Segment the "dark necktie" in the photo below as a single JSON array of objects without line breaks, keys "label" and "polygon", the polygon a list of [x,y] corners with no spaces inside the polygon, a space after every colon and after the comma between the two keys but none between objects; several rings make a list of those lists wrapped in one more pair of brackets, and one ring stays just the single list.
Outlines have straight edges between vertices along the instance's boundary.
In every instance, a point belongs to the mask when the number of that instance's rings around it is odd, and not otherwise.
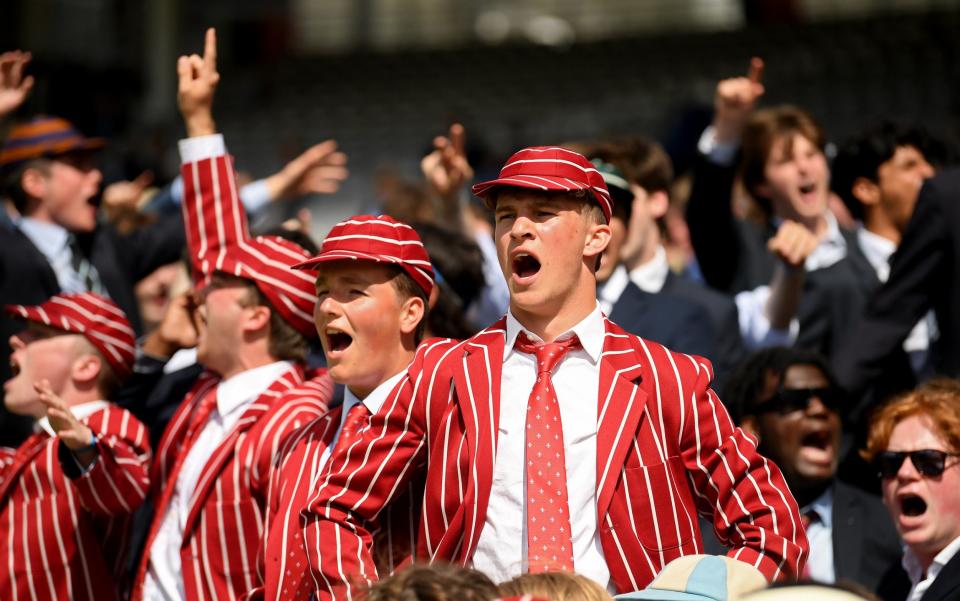
[{"label": "dark necktie", "polygon": [[68,246],[71,253],[71,266],[77,274],[80,281],[87,291],[106,296],[106,290],[101,281],[98,273],[95,267],[85,256],[76,236],[70,234],[68,238]]}]

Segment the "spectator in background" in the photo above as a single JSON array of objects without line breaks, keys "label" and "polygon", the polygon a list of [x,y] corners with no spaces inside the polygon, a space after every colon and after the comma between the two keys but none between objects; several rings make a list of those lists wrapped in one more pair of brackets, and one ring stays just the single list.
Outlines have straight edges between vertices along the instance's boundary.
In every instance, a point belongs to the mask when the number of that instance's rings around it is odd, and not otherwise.
[{"label": "spectator in background", "polygon": [[878,592],[883,574],[901,557],[898,535],[879,499],[837,479],[837,471],[841,453],[841,392],[835,387],[823,357],[808,350],[775,347],[762,350],[749,357],[731,379],[725,398],[741,427],[758,439],[758,451],[779,465],[801,509],[811,550],[804,576],[819,582],[830,583],[848,580]]},{"label": "spectator in background", "polygon": [[950,601],[960,598],[960,466],[960,381],[943,379],[934,381],[894,399],[878,411],[872,418],[864,457],[875,465],[882,479],[883,499],[903,540],[905,550],[901,568],[896,566],[886,577],[881,593],[887,601]]},{"label": "spectator in background", "polygon": [[584,576],[567,572],[548,572],[536,574],[523,574],[497,586],[501,597],[522,597],[526,595],[551,601],[611,601],[611,597],[604,588],[595,582]]},{"label": "spectator in background", "polygon": [[149,487],[150,448],[145,427],[128,412],[108,402],[119,384],[130,372],[134,356],[134,332],[122,312],[112,301],[91,293],[56,295],[39,306],[7,305],[5,312],[27,322],[26,329],[10,338],[14,376],[4,384],[6,406],[11,412],[31,418],[36,430],[18,449],[0,448],[0,556],[0,598],[45,600],[72,599],[93,601],[119,599],[122,595],[131,514],[146,498]]}]

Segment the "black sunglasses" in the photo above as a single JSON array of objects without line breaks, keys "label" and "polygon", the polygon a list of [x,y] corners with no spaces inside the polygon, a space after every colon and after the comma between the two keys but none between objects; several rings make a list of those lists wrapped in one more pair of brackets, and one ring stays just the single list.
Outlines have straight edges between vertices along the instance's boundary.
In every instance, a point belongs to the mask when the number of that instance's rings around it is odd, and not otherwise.
[{"label": "black sunglasses", "polygon": [[842,396],[834,388],[803,388],[799,389],[782,389],[773,397],[756,408],[759,413],[776,412],[782,415],[797,411],[805,411],[814,397],[818,398],[825,407],[832,411],[836,411],[842,403]]},{"label": "black sunglasses", "polygon": [[946,468],[946,459],[950,456],[960,456],[960,453],[950,453],[944,451],[929,449],[910,451],[883,451],[876,456],[874,463],[881,478],[890,479],[896,477],[906,457],[909,457],[916,470],[921,474],[928,477],[936,477],[941,475]]}]

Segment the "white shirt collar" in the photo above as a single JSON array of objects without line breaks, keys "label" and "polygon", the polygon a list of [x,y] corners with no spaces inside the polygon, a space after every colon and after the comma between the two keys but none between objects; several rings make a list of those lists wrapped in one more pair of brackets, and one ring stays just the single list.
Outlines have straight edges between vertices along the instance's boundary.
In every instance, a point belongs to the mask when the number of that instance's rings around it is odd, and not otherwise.
[{"label": "white shirt collar", "polygon": [[629,272],[630,280],[642,290],[649,293],[658,293],[663,287],[669,273],[669,265],[664,247],[661,244],[657,249],[653,258]]},{"label": "white shirt collar", "polygon": [[[576,335],[579,339],[582,347],[594,364],[598,362],[602,351],[604,339],[606,333],[604,319],[599,304],[580,322],[556,338],[560,340]],[[521,331],[525,332],[530,339],[537,342],[542,342],[541,338],[523,327],[508,309],[506,325],[506,338],[503,361],[507,359],[513,351],[516,339]]]},{"label": "white shirt collar", "polygon": [[609,315],[630,281],[626,267],[619,263],[606,281],[598,285],[597,290],[598,301],[600,302],[602,310]]},{"label": "white shirt collar", "polygon": [[31,241],[44,256],[53,257],[66,246],[70,233],[60,225],[27,217],[22,217],[16,222],[19,228]]},{"label": "white shirt collar", "polygon": [[[109,402],[102,400],[98,400],[72,406],[69,408],[76,418],[81,421],[97,411],[109,407]],[[57,434],[50,424],[48,417],[45,416],[37,420],[35,428],[43,431],[55,438]]]},{"label": "white shirt collar", "polygon": [[902,561],[902,565],[914,586],[922,580],[934,580],[943,568],[956,554],[960,549],[960,537],[957,537],[948,545],[935,556],[925,576],[919,560],[910,547],[904,545],[904,553]]},{"label": "white shirt collar", "polygon": [[247,404],[262,394],[274,382],[282,375],[292,369],[293,365],[290,361],[278,361],[242,372],[220,382],[217,391],[217,408],[220,415],[224,416]]},{"label": "white shirt collar", "polygon": [[823,493],[807,506],[801,508],[801,515],[812,510],[817,514],[817,518],[824,527],[828,529],[832,529],[833,486],[828,486]]},{"label": "white shirt collar", "polygon": [[857,230],[858,243],[865,257],[874,269],[881,281],[885,281],[889,273],[889,259],[895,251],[897,246],[893,241],[873,233],[860,225]]},{"label": "white shirt collar", "polygon": [[402,370],[389,378],[372,390],[364,399],[360,399],[353,394],[348,387],[344,387],[344,399],[343,403],[342,420],[344,420],[346,415],[352,407],[362,402],[370,413],[371,415],[375,415],[379,411],[389,394],[406,373],[406,370]]}]

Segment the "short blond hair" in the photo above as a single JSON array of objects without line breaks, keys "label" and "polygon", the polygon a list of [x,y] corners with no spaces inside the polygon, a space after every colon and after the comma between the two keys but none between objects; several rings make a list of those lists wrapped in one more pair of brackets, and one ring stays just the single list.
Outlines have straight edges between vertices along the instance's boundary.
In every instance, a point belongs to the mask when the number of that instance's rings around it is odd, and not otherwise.
[{"label": "short blond hair", "polygon": [[565,572],[546,572],[534,574],[522,574],[505,583],[500,584],[498,588],[501,596],[517,596],[530,595],[537,598],[548,599],[552,601],[611,601],[611,597],[604,588],[592,580],[581,575]]}]

